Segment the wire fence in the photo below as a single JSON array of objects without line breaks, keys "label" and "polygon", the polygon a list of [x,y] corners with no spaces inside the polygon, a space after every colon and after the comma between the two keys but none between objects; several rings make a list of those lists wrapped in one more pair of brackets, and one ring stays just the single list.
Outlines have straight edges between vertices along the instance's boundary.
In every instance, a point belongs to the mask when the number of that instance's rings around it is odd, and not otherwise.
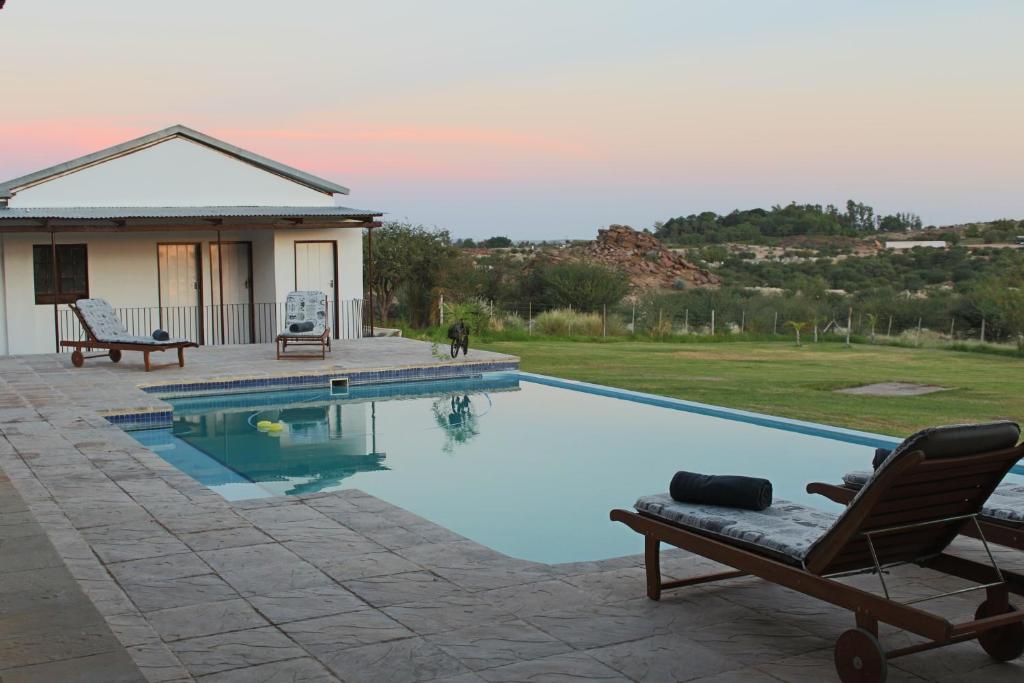
[{"label": "wire fence", "polygon": [[[809,341],[860,338],[898,338],[911,343],[933,341],[970,341],[994,343],[1016,343],[1018,339],[996,321],[989,320],[984,314],[970,315],[884,313],[849,305],[802,307],[791,301],[779,306],[675,306],[640,300],[582,310],[568,306],[536,301],[517,302],[477,301],[489,329],[496,332],[519,331],[529,335],[609,337],[634,334],[656,337],[687,335],[721,336],[742,334],[758,336],[797,337]],[[441,325],[454,323],[452,307],[441,304],[437,318]]]}]

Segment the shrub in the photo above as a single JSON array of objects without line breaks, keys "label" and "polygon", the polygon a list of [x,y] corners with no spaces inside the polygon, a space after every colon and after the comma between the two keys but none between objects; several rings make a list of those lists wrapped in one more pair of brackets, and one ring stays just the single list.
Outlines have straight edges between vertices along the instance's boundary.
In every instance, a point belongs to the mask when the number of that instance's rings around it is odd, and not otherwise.
[{"label": "shrub", "polygon": [[[596,313],[585,313],[565,308],[560,308],[544,312],[534,318],[534,331],[539,334],[551,336],[602,336],[605,328],[601,315]],[[621,335],[626,333],[626,326],[618,316],[609,315],[607,321],[607,335]]]},{"label": "shrub", "polygon": [[489,304],[479,299],[470,299],[456,303],[445,303],[445,321],[450,325],[461,319],[469,328],[471,335],[482,335],[492,329]]},{"label": "shrub", "polygon": [[597,263],[578,261],[548,265],[538,272],[543,299],[560,307],[570,307],[586,311],[595,311],[606,305],[610,306],[619,302],[628,293],[629,283],[626,274]]}]

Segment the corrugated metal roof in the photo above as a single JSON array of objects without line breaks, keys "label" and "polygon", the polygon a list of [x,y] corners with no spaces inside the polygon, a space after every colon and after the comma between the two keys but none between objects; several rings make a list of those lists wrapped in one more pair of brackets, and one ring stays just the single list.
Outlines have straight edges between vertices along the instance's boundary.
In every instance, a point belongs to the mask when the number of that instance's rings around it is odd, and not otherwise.
[{"label": "corrugated metal roof", "polygon": [[173,137],[181,137],[217,150],[267,171],[284,177],[316,190],[331,194],[349,194],[348,188],[265,157],[248,151],[179,124],[132,140],[4,182],[0,182],[0,198],[9,198],[19,190],[51,178],[80,170],[114,157],[120,156],[152,145]]},{"label": "corrugated metal roof", "polygon": [[63,219],[104,220],[147,218],[217,218],[240,217],[350,217],[381,216],[383,212],[342,207],[308,206],[197,206],[193,207],[99,207],[31,208],[0,207],[0,220]]}]

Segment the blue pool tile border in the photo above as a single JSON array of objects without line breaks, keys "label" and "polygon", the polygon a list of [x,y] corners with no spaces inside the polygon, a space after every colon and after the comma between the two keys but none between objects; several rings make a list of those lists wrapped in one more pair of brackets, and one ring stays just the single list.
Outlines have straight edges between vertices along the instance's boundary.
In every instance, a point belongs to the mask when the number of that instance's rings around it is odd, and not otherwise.
[{"label": "blue pool tile border", "polygon": [[145,393],[156,395],[194,395],[205,392],[212,393],[238,393],[248,391],[262,391],[285,388],[317,388],[327,386],[333,378],[347,378],[350,385],[372,384],[437,379],[451,379],[493,372],[518,371],[518,361],[496,361],[491,362],[467,363],[387,369],[353,370],[339,369],[335,371],[313,374],[222,380],[212,380],[175,384],[150,385],[141,388]]},{"label": "blue pool tile border", "polygon": [[171,427],[173,423],[173,410],[168,410],[131,413],[123,413],[106,415],[105,419],[112,424],[126,431]]}]

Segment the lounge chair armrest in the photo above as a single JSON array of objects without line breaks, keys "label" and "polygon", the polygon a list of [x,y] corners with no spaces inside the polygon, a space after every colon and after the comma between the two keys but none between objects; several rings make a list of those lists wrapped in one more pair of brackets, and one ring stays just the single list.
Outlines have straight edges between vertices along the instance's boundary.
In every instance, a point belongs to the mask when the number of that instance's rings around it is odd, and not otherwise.
[{"label": "lounge chair armrest", "polygon": [[817,494],[822,495],[836,503],[847,504],[855,497],[857,491],[841,486],[819,482],[809,483],[806,487],[806,492],[810,494]]}]

